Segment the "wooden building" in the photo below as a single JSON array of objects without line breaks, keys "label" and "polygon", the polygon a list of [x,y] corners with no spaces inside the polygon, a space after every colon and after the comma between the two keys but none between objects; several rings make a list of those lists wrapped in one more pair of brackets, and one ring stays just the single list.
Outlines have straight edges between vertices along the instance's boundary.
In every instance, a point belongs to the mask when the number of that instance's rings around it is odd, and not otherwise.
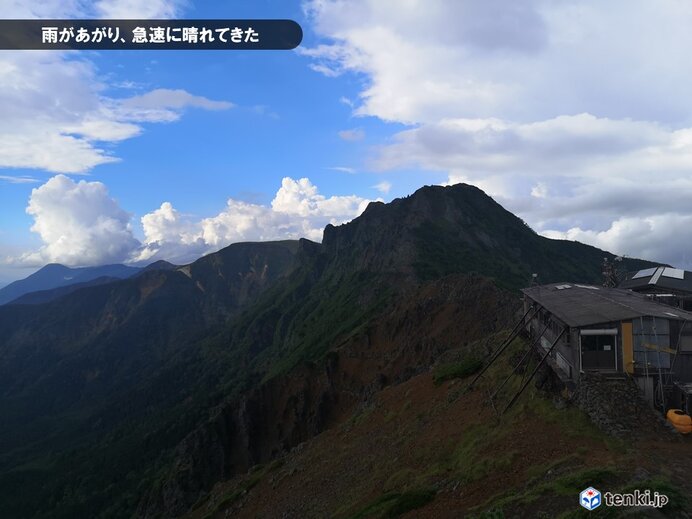
[{"label": "wooden building", "polygon": [[530,318],[527,328],[537,347],[550,353],[547,360],[569,389],[576,387],[583,372],[592,371],[633,377],[651,403],[658,407],[669,407],[666,402],[685,400],[680,392],[685,387],[692,387],[692,313],[652,300],[649,296],[629,290],[571,283],[556,283],[523,289],[525,310]]}]

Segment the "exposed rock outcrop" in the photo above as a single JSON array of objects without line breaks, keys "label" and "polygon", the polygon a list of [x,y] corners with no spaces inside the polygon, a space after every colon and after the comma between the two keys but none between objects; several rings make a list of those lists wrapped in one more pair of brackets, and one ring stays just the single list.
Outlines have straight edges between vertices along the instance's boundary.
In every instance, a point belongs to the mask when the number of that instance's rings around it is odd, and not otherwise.
[{"label": "exposed rock outcrop", "polygon": [[138,517],[174,517],[184,513],[217,482],[246,471],[254,465],[266,462],[318,434],[345,416],[357,405],[366,401],[385,385],[402,382],[429,368],[442,352],[477,340],[504,328],[510,323],[518,303],[516,297],[499,289],[489,280],[476,276],[450,276],[434,282],[423,284],[360,332],[340,343],[318,364],[305,364],[286,375],[269,380],[256,389],[217,408],[212,417],[189,435],[176,449],[175,462],[168,476],[160,486],[151,490],[140,502]]}]

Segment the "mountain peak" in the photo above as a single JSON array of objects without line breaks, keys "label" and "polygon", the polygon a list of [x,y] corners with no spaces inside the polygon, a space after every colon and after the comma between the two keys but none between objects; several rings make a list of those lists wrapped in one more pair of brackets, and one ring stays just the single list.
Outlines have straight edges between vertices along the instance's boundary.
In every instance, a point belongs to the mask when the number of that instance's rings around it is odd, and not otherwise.
[{"label": "mountain peak", "polygon": [[348,223],[338,226],[329,225],[325,228],[323,243],[325,249],[335,257],[340,269],[349,268],[391,271],[415,276],[420,279],[428,279],[459,272],[474,272],[494,278],[500,285],[517,289],[526,285],[532,273],[537,272],[545,282],[552,279],[560,273],[570,272],[574,279],[593,282],[600,282],[600,265],[607,252],[575,242],[563,242],[542,237],[536,233],[520,218],[508,211],[478,187],[462,183],[449,186],[424,186],[409,196],[396,199],[389,203],[371,203],[359,217]]},{"label": "mountain peak", "polygon": [[160,270],[173,270],[179,267],[179,265],[176,265],[165,260],[159,260],[145,266],[141,271]]}]

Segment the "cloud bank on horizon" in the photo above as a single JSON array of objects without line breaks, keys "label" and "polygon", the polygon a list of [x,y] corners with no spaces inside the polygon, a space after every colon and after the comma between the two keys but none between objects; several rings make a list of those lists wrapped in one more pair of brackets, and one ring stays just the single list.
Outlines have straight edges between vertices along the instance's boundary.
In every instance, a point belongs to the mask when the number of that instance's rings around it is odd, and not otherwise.
[{"label": "cloud bank on horizon", "polygon": [[40,249],[7,260],[14,264],[39,267],[47,263],[62,263],[69,266],[99,265],[103,264],[149,262],[164,259],[173,262],[185,263],[234,242],[307,238],[321,242],[323,228],[330,223],[336,225],[346,222],[363,212],[370,200],[355,196],[338,196],[324,197],[307,178],[295,180],[285,176],[269,207],[229,198],[225,209],[212,217],[197,219],[176,210],[170,202],[165,202],[157,209],[140,218],[145,240],[140,241],[135,237],[130,215],[109,194],[102,182],[81,180],[77,182],[64,175],[57,175],[32,191],[27,211],[35,219],[31,230],[39,235],[44,245]]}]

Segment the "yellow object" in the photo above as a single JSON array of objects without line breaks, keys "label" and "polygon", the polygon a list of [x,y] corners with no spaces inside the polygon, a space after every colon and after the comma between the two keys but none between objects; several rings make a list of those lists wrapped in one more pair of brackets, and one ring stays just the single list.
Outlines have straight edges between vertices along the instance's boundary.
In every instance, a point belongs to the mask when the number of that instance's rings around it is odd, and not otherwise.
[{"label": "yellow object", "polygon": [[677,353],[676,350],[670,348],[657,346],[658,345],[648,344],[644,344],[644,347],[651,350],[658,351],[666,353],[673,354]]},{"label": "yellow object", "polygon": [[692,418],[688,415],[684,414],[682,410],[676,409],[670,409],[667,413],[667,418],[680,433],[685,434],[692,432]]},{"label": "yellow object", "polygon": [[622,336],[623,358],[623,366],[625,371],[630,374],[634,373],[633,344],[633,339],[632,322],[622,322]]}]

